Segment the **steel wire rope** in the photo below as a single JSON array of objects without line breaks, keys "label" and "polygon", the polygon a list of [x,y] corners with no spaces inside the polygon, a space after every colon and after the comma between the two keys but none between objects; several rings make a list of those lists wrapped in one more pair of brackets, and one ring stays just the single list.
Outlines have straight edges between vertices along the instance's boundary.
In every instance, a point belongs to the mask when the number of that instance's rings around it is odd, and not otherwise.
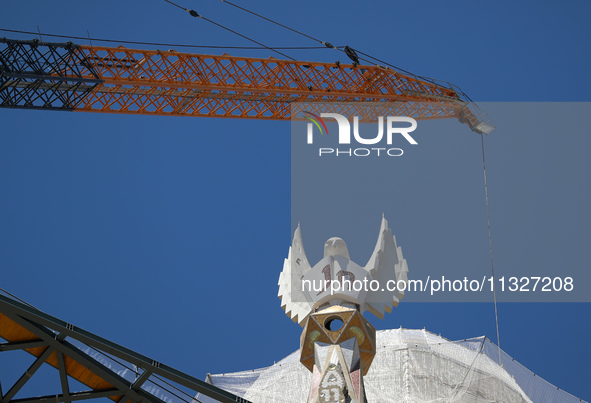
[{"label": "steel wire rope", "polygon": [[226,0],[220,0],[223,2],[256,16],[287,29],[298,34],[318,42],[330,48],[336,48],[328,42],[324,42],[318,39],[285,25],[266,17],[245,8]]},{"label": "steel wire rope", "polygon": [[163,0],[166,2],[183,10],[188,12],[191,16],[196,18],[200,18],[212,24],[224,29],[241,37],[248,40],[285,57],[293,61],[297,60],[277,50],[265,45],[264,44],[244,35],[225,26],[221,24],[215,22],[199,14],[195,11],[191,9],[187,9],[169,0]]},{"label": "steel wire rope", "polygon": [[[39,36],[40,35],[52,37],[68,39],[85,40],[101,42],[119,43],[139,45],[159,46],[168,47],[204,48],[209,49],[234,49],[257,50],[262,50],[267,49],[270,47],[260,46],[232,46],[210,45],[197,45],[173,43],[147,42],[123,40],[98,38],[94,38],[89,36],[85,37],[69,35],[63,35],[33,32],[29,31],[6,29],[0,28],[0,31],[5,32],[24,34]],[[312,50],[325,49],[325,46],[296,46],[292,47],[286,46],[274,46],[270,49],[291,50]]]},{"label": "steel wire rope", "polygon": [[489,203],[487,183],[486,168],[485,158],[484,137],[481,132],[482,155],[483,167],[484,185],[486,206],[488,226],[489,244],[491,265],[492,279],[492,283],[495,317],[496,328],[497,338],[497,344],[499,352],[499,365],[503,366],[502,365],[501,358],[501,352],[500,337],[499,326],[498,313],[496,293],[496,282],[494,270],[493,251],[492,242],[491,223],[489,207]]},{"label": "steel wire rope", "polygon": [[[326,47],[338,50],[344,53],[347,53],[343,46],[333,46],[330,42],[326,42],[285,25],[278,22],[270,18],[264,16],[226,0],[220,0],[220,1],[251,14],[265,20],[303,36],[320,43]],[[369,60],[361,57],[358,58],[371,64],[375,64],[379,67],[383,67],[376,63],[377,62],[381,63],[396,70],[412,76],[418,79],[422,79],[428,81],[437,86],[446,87],[437,83],[435,79],[422,76],[418,76],[401,68],[372,56],[357,49],[351,49],[373,60]],[[453,85],[450,82],[446,82],[450,89]],[[459,91],[464,95],[463,91]]]}]

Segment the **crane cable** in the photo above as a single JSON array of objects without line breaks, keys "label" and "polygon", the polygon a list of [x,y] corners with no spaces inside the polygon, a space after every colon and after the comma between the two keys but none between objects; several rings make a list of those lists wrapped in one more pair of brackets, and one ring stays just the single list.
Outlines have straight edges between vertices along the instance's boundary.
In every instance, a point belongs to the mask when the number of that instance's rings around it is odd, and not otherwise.
[{"label": "crane cable", "polygon": [[[88,36],[84,37],[78,36],[43,33],[19,30],[5,29],[0,28],[0,31],[7,32],[39,36],[40,35],[51,37],[68,39],[83,40],[123,44],[143,45],[169,47],[203,48],[210,49],[237,49],[256,50],[267,49],[267,47],[259,46],[226,46],[204,45],[196,45],[172,43],[152,42],[146,42],[123,40],[114,39],[96,38]],[[305,50],[324,49],[324,47],[317,46],[297,47],[280,47],[274,46],[273,49],[296,50]]]},{"label": "crane cable", "polygon": [[[220,0],[227,4],[251,14],[265,20],[298,34],[315,41],[329,48],[335,49],[345,53],[350,58],[354,61],[354,65],[359,64],[359,60],[362,60],[371,64],[375,64],[379,67],[384,67],[377,63],[379,63],[411,76],[425,80],[439,86],[442,86],[430,77],[418,76],[397,66],[376,58],[368,54],[346,46],[333,46],[330,42],[326,42],[306,34],[302,32],[280,23],[274,20],[259,14],[226,0]],[[365,56],[370,59],[359,57],[354,53],[356,52]],[[354,56],[350,56],[350,51],[353,51]],[[451,87],[451,83],[446,83]]]},{"label": "crane cable", "polygon": [[329,48],[332,48],[339,49],[328,42],[325,42],[304,33],[287,26],[271,19],[254,12],[238,5],[226,0],[221,0],[221,1],[234,7],[256,16],[270,22],[289,30],[303,36],[320,43],[324,45]]},{"label": "crane cable", "polygon": [[263,19],[298,34],[315,41],[320,43],[328,48],[336,49],[347,54],[349,58],[353,59],[354,64],[359,64],[359,60],[363,60],[373,64],[374,62],[364,59],[360,58],[355,54],[355,50],[347,46],[340,48],[333,45],[329,42],[322,41],[314,37],[280,23],[274,20],[263,16],[259,14],[226,0],[220,0],[227,4]]},{"label": "crane cable", "polygon": [[501,351],[500,338],[499,325],[497,304],[496,291],[496,283],[494,270],[493,251],[492,242],[490,213],[489,209],[489,205],[486,170],[484,140],[484,136],[481,132],[482,156],[483,165],[484,185],[486,206],[488,225],[489,244],[490,252],[491,267],[492,277],[492,285],[494,305],[497,340],[497,344],[499,356],[499,365],[503,366],[502,365],[501,358]]},{"label": "crane cable", "polygon": [[[226,0],[220,0],[227,4],[251,14],[265,20],[324,45],[325,47],[335,49],[344,53],[352,60],[354,66],[360,64],[360,59],[370,64],[374,64],[378,67],[385,68],[380,63],[393,69],[422,80],[428,81],[432,84],[440,87],[453,89],[465,96],[467,95],[457,87],[446,81],[447,87],[428,77],[422,76],[418,76],[399,67],[376,58],[366,53],[359,51],[348,46],[333,46],[330,42],[326,42],[311,36],[247,9],[231,2]],[[266,49],[273,51],[293,61],[297,60],[279,51],[275,48],[267,46],[251,38],[202,16],[192,9],[185,8],[169,0],[164,1],[185,11],[194,17],[203,19],[217,26],[259,45]],[[356,52],[360,53],[368,58],[359,57]],[[341,64],[337,60],[336,65]]]},{"label": "crane cable", "polygon": [[169,0],[163,0],[166,2],[183,10],[188,12],[191,16],[196,18],[200,18],[210,23],[226,30],[248,40],[261,46],[265,48],[281,55],[293,61],[297,60],[275,49],[265,45],[255,40],[237,32],[220,24],[213,21],[199,14],[195,10],[185,8]]}]

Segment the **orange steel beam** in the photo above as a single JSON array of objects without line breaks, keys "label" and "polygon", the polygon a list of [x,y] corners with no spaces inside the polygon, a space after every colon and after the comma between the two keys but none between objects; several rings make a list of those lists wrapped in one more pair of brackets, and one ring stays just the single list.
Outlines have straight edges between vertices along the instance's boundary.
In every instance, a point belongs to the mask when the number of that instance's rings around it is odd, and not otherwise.
[{"label": "orange steel beam", "polygon": [[[352,105],[364,121],[375,121],[378,115],[408,116],[417,119],[434,119],[457,118],[477,131],[482,119],[465,96],[453,86],[449,87],[386,67],[365,65],[352,65],[244,57],[192,54],[169,51],[83,46],[71,44],[48,44],[32,41],[0,40],[8,47],[0,52],[5,70],[4,81],[0,83],[0,91],[5,107],[40,107],[92,112],[287,120],[298,110],[294,105],[318,105],[320,112],[338,113],[342,104]],[[40,58],[51,66],[50,71],[37,76],[28,73],[36,68],[29,60]],[[43,98],[44,106],[33,105],[33,101],[19,102],[20,93],[37,99]],[[52,106],[50,101],[57,99],[63,102],[59,107]],[[52,51],[44,53],[39,49],[46,45]],[[21,60],[27,60],[32,66],[24,66]],[[47,96],[41,91],[47,91],[53,98]]]},{"label": "orange steel beam", "polygon": [[356,66],[257,58],[191,54],[168,51],[80,46],[88,68],[97,74],[88,74],[88,78],[99,78],[104,81],[88,96],[82,99],[75,109],[97,112],[228,117],[285,120],[291,118],[291,105],[298,102],[330,104],[354,102],[377,105],[383,103],[396,104],[392,111],[419,119],[457,118],[466,104],[455,90],[386,68],[377,66]]}]

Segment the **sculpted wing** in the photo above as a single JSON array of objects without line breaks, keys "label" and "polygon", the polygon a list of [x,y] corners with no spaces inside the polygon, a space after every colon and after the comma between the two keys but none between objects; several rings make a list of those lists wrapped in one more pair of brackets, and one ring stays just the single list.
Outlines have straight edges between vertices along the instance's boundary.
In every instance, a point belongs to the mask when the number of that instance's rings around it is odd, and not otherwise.
[{"label": "sculpted wing", "polygon": [[311,269],[303,247],[300,225],[298,224],[287,258],[284,262],[283,270],[279,277],[279,290],[278,295],[281,300],[281,305],[287,315],[295,322],[303,326],[307,317],[312,309],[313,304],[309,300],[309,296],[302,292],[302,279]]},{"label": "sculpted wing", "polygon": [[408,279],[407,275],[408,271],[408,267],[406,261],[403,257],[401,248],[397,246],[395,237],[394,237],[386,219],[383,216],[377,242],[371,257],[365,267],[374,280],[378,281],[380,285],[380,289],[368,292],[365,308],[381,319],[383,318],[385,312],[391,313],[392,307],[398,306],[399,300],[404,297],[404,291],[396,289],[389,291],[386,286],[389,280],[396,280],[397,284],[407,283]]}]

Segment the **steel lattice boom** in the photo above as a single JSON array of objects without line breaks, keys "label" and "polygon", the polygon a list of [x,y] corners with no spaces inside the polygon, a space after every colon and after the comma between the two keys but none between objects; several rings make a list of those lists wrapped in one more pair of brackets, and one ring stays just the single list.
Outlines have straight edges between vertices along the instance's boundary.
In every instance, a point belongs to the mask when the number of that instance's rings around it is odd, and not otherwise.
[{"label": "steel lattice boom", "polygon": [[[197,396],[203,395],[224,403],[250,403],[249,401],[112,342],[47,314],[0,292],[0,338],[7,342],[0,342],[0,355],[4,361],[7,351],[25,351],[34,357],[33,362],[15,382],[7,384],[4,378],[0,379],[0,403],[70,403],[75,401],[107,398],[116,403],[193,403],[199,401]],[[44,396],[29,396],[23,388],[34,375],[37,379],[36,373],[45,363],[58,370],[62,393]],[[80,385],[84,385],[85,389],[74,391]],[[11,386],[6,390],[2,391],[2,385]],[[78,381],[79,385],[70,382],[71,378]]]},{"label": "steel lattice boom", "polygon": [[[458,118],[476,131],[482,132],[482,119],[470,109],[470,104],[456,89],[380,66],[358,66],[329,63],[319,63],[257,58],[192,54],[169,51],[83,46],[68,43],[64,44],[0,39],[0,107],[13,108],[56,109],[95,112],[286,120],[291,118],[291,105],[299,102],[323,104],[323,112],[331,112],[330,105],[341,103],[357,103],[368,106],[384,105],[389,114],[396,114],[421,119]],[[361,115],[373,120],[368,107],[359,108]]]}]

